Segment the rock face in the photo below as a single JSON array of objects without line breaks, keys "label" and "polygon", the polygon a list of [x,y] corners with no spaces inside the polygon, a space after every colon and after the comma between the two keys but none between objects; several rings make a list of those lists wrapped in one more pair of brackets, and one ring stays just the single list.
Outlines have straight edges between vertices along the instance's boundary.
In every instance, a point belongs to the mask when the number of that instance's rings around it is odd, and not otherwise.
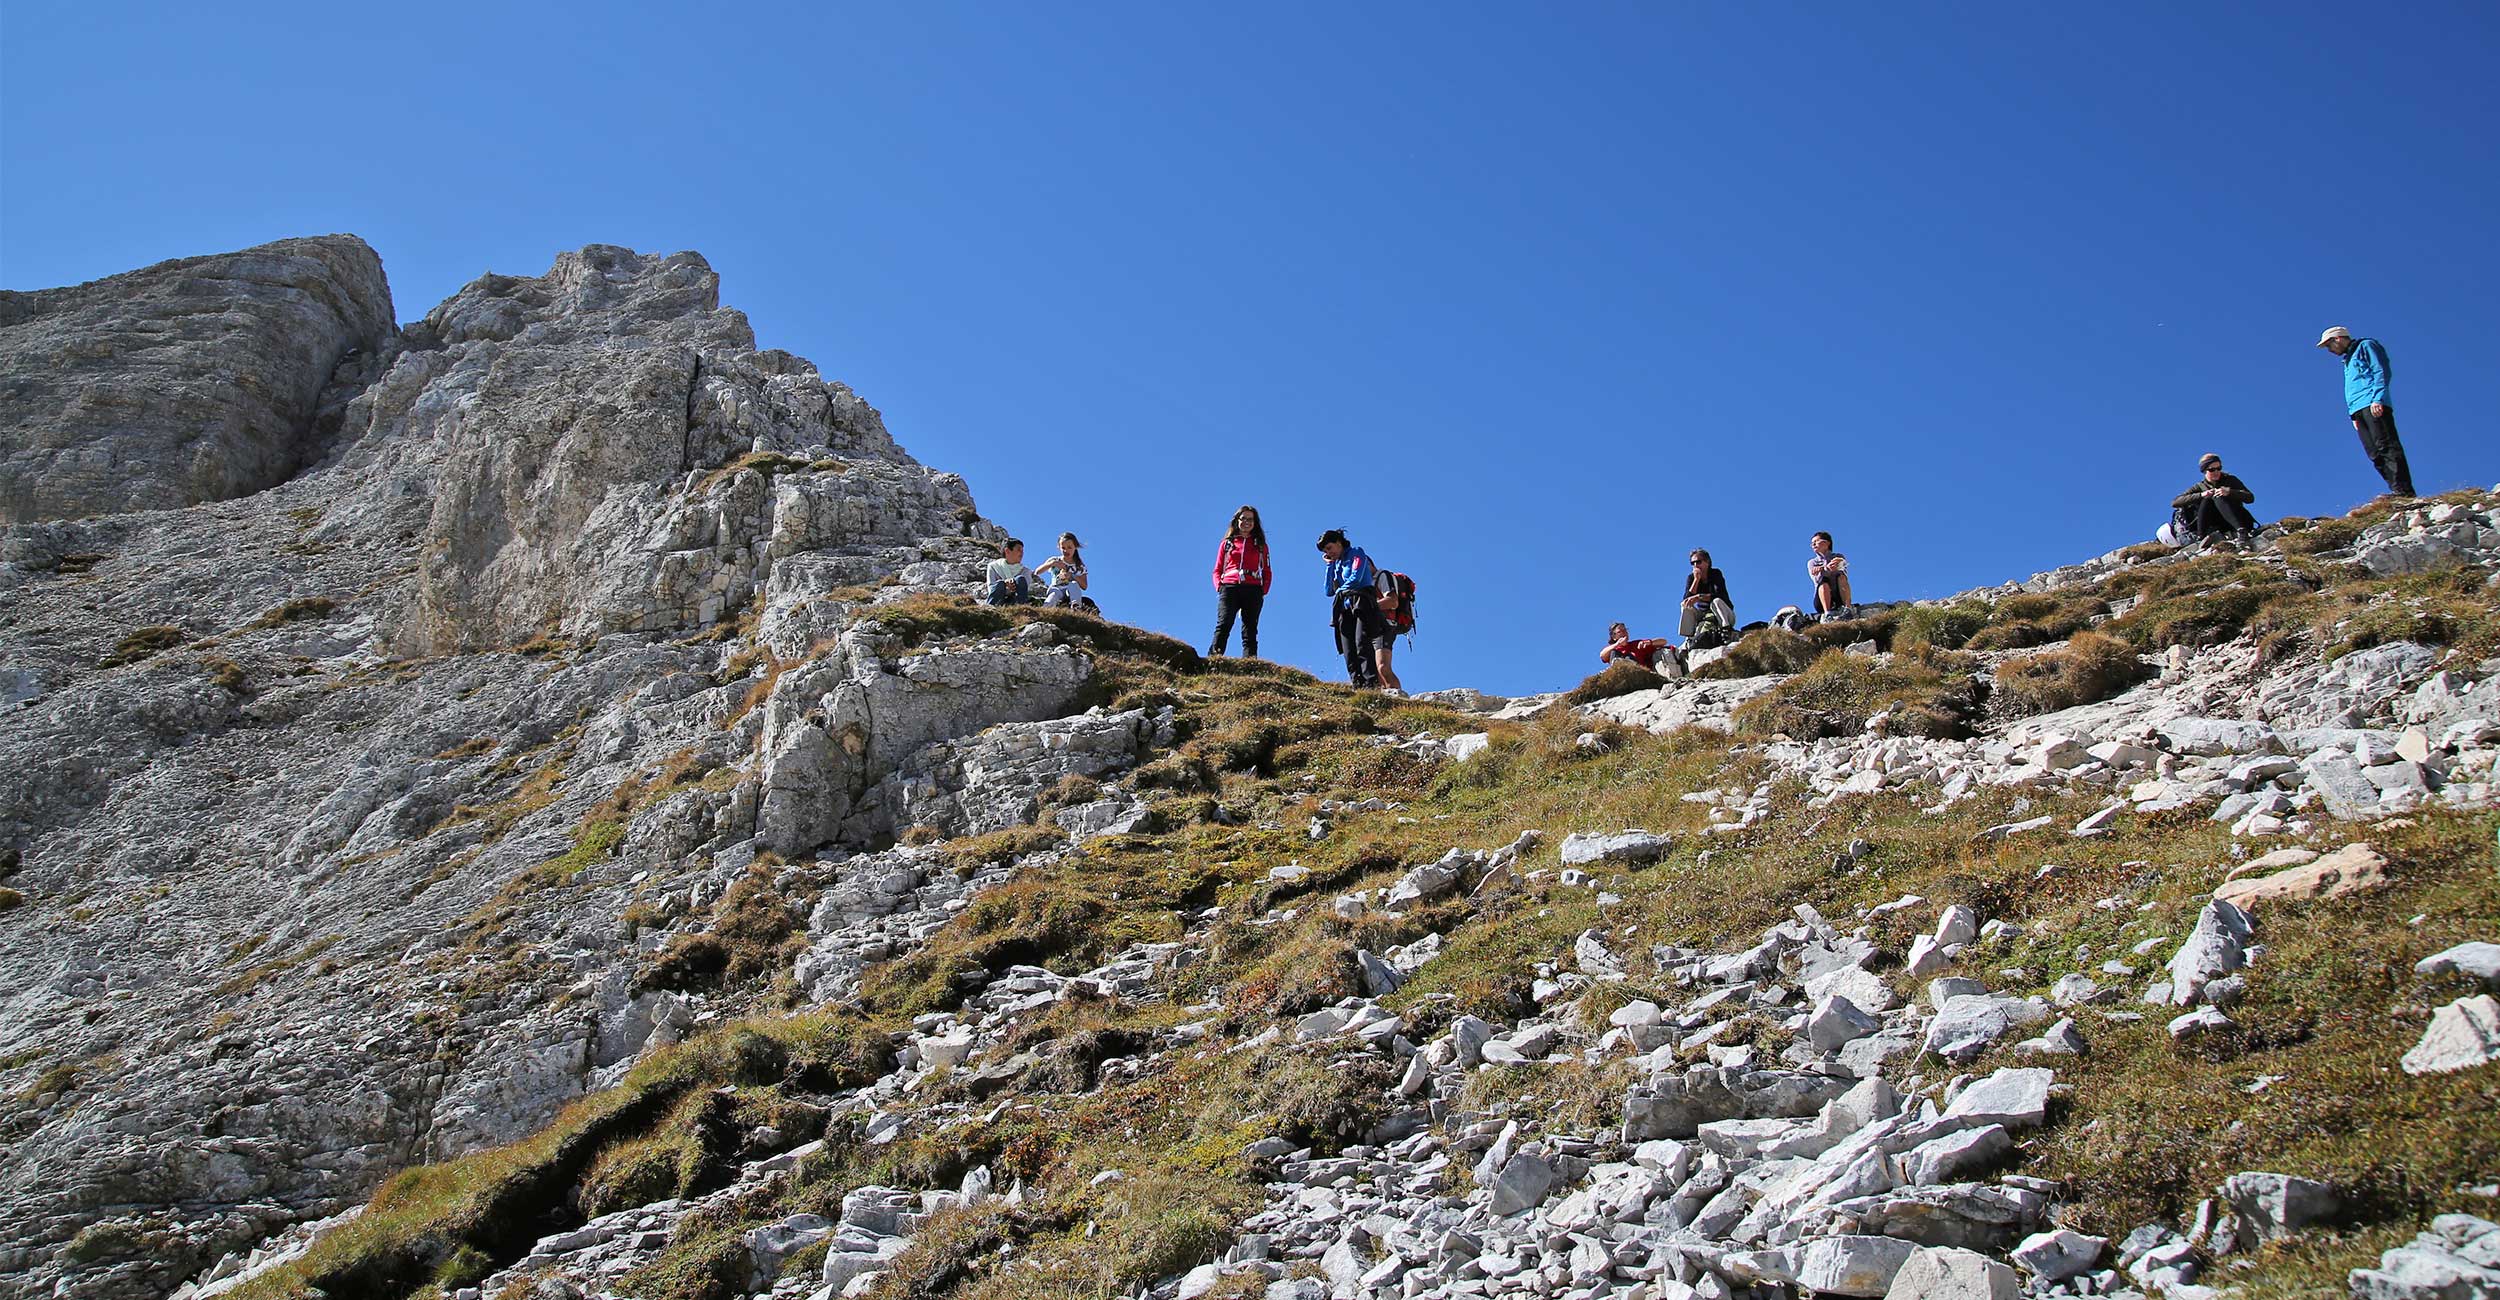
[{"label": "rock face", "polygon": [[81,285],[31,292],[0,293],[0,525],[178,507],[247,495],[287,479],[314,457],[323,438],[324,393],[343,364],[379,349],[394,332],[391,299],[379,258],[360,239],[337,235],[277,242],[234,253],[180,259]]},{"label": "rock face", "polygon": [[[669,932],[699,930],[733,888],[760,888],[801,919],[812,987],[831,991],[984,882],[868,850],[922,820],[965,828],[1022,822],[1052,781],[1117,772],[1167,732],[1151,714],[1082,717],[1094,671],[1082,636],[1012,640],[900,632],[875,620],[875,602],[972,590],[992,537],[961,480],[912,461],[865,402],[794,356],[761,350],[700,256],[585,247],[537,277],[486,276],[397,333],[378,261],[360,241],[336,236],[169,264],[81,287],[0,298],[8,386],[0,467],[0,693],[0,835],[18,905],[0,931],[0,1050],[15,1090],[40,1077],[0,1141],[0,1274],[49,1294],[161,1296],[232,1248],[356,1204],[391,1170],[519,1137],[707,1015],[704,989],[651,988],[639,979]],[[144,1252],[63,1251],[105,1217]]]},{"label": "rock face", "polygon": [[901,457],[875,410],[789,353],[758,350],[743,314],[718,306],[718,278],[698,255],[647,256],[605,245],[566,254],[541,278],[485,276],[412,326],[381,378],[347,410],[347,437],[390,435],[393,450],[414,435],[429,447],[431,464],[415,466],[377,445],[374,462],[432,499],[419,546],[419,582],[385,622],[391,648],[417,655],[519,643],[535,635],[662,631],[706,625],[747,604],[770,574],[793,593],[855,585],[892,571],[924,538],[968,535],[977,516],[961,478],[926,470]]}]

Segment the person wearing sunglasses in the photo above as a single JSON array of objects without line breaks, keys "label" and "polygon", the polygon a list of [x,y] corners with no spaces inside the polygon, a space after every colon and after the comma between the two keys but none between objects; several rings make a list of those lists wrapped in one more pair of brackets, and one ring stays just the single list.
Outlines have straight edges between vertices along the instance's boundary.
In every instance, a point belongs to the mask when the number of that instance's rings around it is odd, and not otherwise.
[{"label": "person wearing sunglasses", "polygon": [[2211,538],[2222,544],[2245,550],[2254,543],[2257,525],[2247,505],[2254,502],[2254,494],[2239,478],[2224,471],[2220,455],[2209,452],[2199,459],[2200,480],[2174,499],[2174,518],[2183,532],[2193,539]]},{"label": "person wearing sunglasses", "polygon": [[1703,626],[1706,619],[1715,616],[1722,634],[1732,632],[1735,627],[1735,617],[1724,574],[1713,565],[1708,550],[1696,549],[1690,553],[1691,571],[1687,579],[1682,602],[1679,634],[1689,641]]}]

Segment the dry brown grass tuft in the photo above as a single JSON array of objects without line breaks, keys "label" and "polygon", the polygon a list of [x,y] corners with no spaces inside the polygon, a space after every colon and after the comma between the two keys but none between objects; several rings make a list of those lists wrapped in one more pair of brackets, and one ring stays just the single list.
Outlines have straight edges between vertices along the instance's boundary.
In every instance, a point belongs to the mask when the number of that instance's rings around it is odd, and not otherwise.
[{"label": "dry brown grass tuft", "polygon": [[1995,697],[2014,716],[2044,713],[2108,699],[2153,676],[2156,671],[2141,660],[2133,646],[2117,638],[2088,631],[2076,636],[2065,647],[2007,661],[1994,669]]},{"label": "dry brown grass tuft", "polygon": [[1801,634],[1777,627],[1763,627],[1744,635],[1730,646],[1722,656],[1696,670],[1693,676],[1703,679],[1734,679],[1776,674],[1791,674],[1803,671],[1823,653],[1827,647]]},{"label": "dry brown grass tuft", "polygon": [[1602,671],[1587,678],[1562,698],[1565,705],[1578,706],[1663,686],[1667,680],[1659,674],[1627,658],[1610,663]]},{"label": "dry brown grass tuft", "polygon": [[1970,736],[1978,707],[1978,693],[1967,657],[1922,648],[1878,659],[1829,650],[1804,671],[1737,709],[1732,719],[1740,732],[1751,735],[1785,734],[1798,739],[1854,734],[1879,713],[1887,716],[1893,732],[1941,738]]},{"label": "dry brown grass tuft", "polygon": [[98,668],[112,668],[140,662],[183,644],[188,635],[181,628],[168,625],[159,625],[139,629],[125,636],[118,641],[113,651],[98,661]]},{"label": "dry brown grass tuft", "polygon": [[336,602],[326,597],[310,597],[289,600],[261,615],[251,626],[262,629],[276,627],[292,621],[325,618],[337,610]]}]

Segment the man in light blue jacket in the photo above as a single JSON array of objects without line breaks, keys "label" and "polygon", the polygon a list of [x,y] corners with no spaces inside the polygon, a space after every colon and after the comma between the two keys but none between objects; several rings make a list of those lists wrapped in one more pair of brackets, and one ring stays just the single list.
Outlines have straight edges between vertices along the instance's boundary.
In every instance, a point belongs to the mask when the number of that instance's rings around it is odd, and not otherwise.
[{"label": "man in light blue jacket", "polygon": [[2355,338],[2346,327],[2338,326],[2325,330],[2318,344],[2343,360],[2346,401],[2351,420],[2367,453],[2394,495],[2408,497],[2416,495],[2389,400],[2390,367],[2386,351],[2375,338]]}]

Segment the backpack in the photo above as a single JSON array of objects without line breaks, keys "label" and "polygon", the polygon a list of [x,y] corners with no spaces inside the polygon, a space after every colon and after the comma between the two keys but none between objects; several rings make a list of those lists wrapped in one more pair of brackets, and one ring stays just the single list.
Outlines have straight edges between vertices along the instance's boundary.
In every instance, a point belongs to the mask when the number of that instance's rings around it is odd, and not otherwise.
[{"label": "backpack", "polygon": [[1732,638],[1729,630],[1714,611],[1709,611],[1698,621],[1694,632],[1686,638],[1685,651],[1717,648],[1728,644]]},{"label": "backpack", "polygon": [[1396,596],[1398,604],[1395,610],[1382,610],[1382,615],[1393,636],[1400,634],[1408,635],[1411,642],[1416,623],[1414,608],[1416,585],[1411,577],[1403,573],[1380,570],[1376,580],[1379,591]]},{"label": "backpack", "polygon": [[1785,606],[1770,620],[1771,625],[1792,632],[1800,632],[1814,621],[1797,606]]}]

